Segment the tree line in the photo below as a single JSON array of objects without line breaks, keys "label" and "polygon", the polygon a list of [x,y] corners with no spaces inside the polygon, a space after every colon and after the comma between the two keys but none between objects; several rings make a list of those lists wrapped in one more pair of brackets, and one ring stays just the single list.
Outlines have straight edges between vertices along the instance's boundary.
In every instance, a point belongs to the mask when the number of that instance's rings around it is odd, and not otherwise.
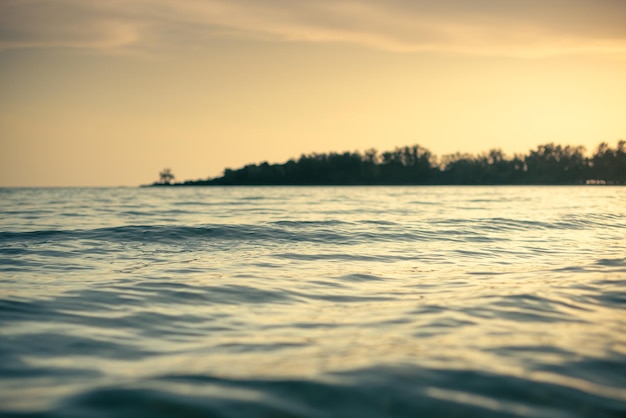
[{"label": "tree line", "polygon": [[[539,146],[525,155],[518,154],[508,157],[498,148],[476,155],[464,153],[455,153],[438,158],[427,149],[418,145],[399,147],[393,150],[380,153],[373,148],[364,152],[323,153],[303,154],[297,159],[291,159],[285,163],[271,164],[267,162],[252,164],[236,169],[226,168],[220,177],[166,184],[183,186],[206,185],[533,185],[626,184],[626,141],[620,140],[614,148],[602,142],[590,157],[583,146],[563,146],[552,143]],[[165,184],[161,182],[153,185]]]}]

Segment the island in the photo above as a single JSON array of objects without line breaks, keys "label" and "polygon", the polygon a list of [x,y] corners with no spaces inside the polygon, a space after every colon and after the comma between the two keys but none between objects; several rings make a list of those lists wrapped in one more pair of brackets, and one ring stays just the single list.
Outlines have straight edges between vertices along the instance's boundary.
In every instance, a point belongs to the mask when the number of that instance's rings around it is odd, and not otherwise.
[{"label": "island", "polygon": [[315,186],[338,185],[583,185],[626,185],[626,141],[620,139],[614,149],[604,142],[599,145],[590,157],[583,146],[563,146],[552,143],[539,146],[525,155],[518,154],[508,157],[498,148],[477,155],[458,153],[438,157],[425,148],[418,145],[407,146],[380,153],[375,148],[362,152],[355,151],[303,154],[297,159],[291,159],[283,163],[269,163],[249,164],[237,169],[226,168],[220,177],[176,182],[170,169],[163,170],[158,181],[148,186],[160,187],[183,186],[225,186],[280,185],[293,186],[304,185]]}]

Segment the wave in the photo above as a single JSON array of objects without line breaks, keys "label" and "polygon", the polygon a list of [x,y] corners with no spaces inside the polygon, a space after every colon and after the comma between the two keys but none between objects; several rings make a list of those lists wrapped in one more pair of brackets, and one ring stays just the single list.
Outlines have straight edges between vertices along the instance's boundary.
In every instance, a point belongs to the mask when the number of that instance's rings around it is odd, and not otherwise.
[{"label": "wave", "polygon": [[[472,219],[438,219],[434,218],[401,224],[389,221],[373,220],[368,219],[354,222],[346,222],[337,220],[317,221],[280,221],[263,224],[212,224],[197,226],[163,225],[131,225],[90,229],[64,230],[52,229],[21,232],[0,232],[0,243],[19,243],[78,240],[101,240],[115,242],[137,241],[159,243],[174,243],[192,240],[208,241],[212,240],[277,241],[349,244],[364,242],[415,241],[486,241],[509,240],[508,233],[517,231],[554,230],[578,230],[588,228],[621,228],[626,226],[614,220],[610,224],[604,217],[574,218],[561,219],[551,223],[495,217]],[[14,248],[5,248],[0,250],[9,252],[18,250]]]},{"label": "wave", "polygon": [[124,417],[149,416],[159,417],[176,416],[193,417],[207,416],[219,418],[250,417],[303,417],[320,418],[333,417],[358,418],[391,417],[482,417],[487,418],[528,417],[621,417],[626,411],[625,399],[619,391],[608,390],[600,383],[581,388],[573,378],[568,381],[552,379],[549,374],[540,377],[506,375],[480,370],[426,368],[412,365],[379,366],[330,374],[311,379],[283,378],[233,378],[204,374],[166,374],[132,383],[86,389],[65,398],[61,403],[42,412],[25,412],[11,414],[16,417],[40,418],[109,416]]}]

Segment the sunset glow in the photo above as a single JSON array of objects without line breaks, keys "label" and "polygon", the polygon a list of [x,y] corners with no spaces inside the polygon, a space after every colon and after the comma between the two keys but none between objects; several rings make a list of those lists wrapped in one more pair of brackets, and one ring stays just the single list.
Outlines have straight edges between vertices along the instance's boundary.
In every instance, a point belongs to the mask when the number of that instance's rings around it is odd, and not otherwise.
[{"label": "sunset glow", "polygon": [[626,24],[625,1],[471,1],[359,1],[139,0],[99,2],[88,0],[6,0],[0,7],[0,186],[131,186],[155,181],[159,170],[170,166],[179,180],[218,176],[223,169],[260,161],[281,162],[303,153],[390,148],[417,143],[440,155],[458,151],[475,153],[498,147],[510,155],[549,142],[593,148],[600,143],[626,139]]}]

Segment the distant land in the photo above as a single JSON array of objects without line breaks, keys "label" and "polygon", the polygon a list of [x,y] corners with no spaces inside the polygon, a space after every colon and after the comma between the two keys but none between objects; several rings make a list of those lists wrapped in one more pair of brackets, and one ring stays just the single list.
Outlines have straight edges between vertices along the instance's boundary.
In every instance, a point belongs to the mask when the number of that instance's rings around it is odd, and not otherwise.
[{"label": "distant land", "polygon": [[583,146],[563,146],[552,143],[539,146],[525,155],[518,154],[508,157],[498,148],[477,155],[458,153],[437,157],[428,150],[418,145],[399,147],[393,150],[380,153],[373,148],[364,152],[321,153],[303,154],[297,159],[291,159],[283,163],[271,163],[250,164],[238,169],[226,168],[221,177],[174,182],[175,177],[169,169],[162,170],[158,181],[148,186],[170,187],[175,186],[299,185],[564,185],[597,184],[626,185],[626,141],[620,140],[614,149],[606,143],[601,143],[592,155],[588,156]]}]

